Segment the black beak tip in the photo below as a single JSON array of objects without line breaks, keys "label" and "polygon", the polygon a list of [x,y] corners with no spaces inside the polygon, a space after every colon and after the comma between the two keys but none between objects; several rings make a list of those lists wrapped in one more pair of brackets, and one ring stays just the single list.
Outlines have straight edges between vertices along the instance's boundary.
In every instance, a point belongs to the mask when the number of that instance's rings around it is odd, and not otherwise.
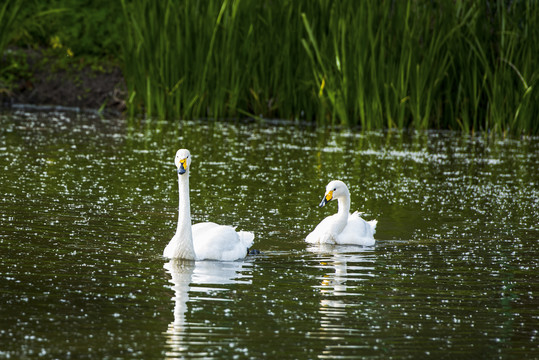
[{"label": "black beak tip", "polygon": [[182,175],[187,171],[182,167],[184,166],[180,166],[177,171],[178,174]]}]

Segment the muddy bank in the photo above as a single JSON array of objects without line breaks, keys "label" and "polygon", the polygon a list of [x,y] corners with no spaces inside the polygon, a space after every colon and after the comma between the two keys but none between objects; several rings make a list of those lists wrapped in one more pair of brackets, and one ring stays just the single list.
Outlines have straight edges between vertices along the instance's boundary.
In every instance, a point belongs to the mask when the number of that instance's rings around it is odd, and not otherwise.
[{"label": "muddy bank", "polygon": [[75,108],[82,110],[100,110],[110,114],[121,115],[125,109],[126,88],[121,69],[116,65],[91,63],[82,58],[78,59],[67,59],[49,54],[44,51],[36,50],[9,49],[4,55],[0,64],[3,68],[3,80],[0,86],[1,107],[8,108],[24,104],[42,107],[57,106]]}]

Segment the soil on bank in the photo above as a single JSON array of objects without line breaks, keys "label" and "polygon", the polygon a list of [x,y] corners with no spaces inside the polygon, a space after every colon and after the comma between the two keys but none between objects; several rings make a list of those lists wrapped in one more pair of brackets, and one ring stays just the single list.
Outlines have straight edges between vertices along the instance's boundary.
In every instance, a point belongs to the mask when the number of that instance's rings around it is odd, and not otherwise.
[{"label": "soil on bank", "polygon": [[66,59],[42,50],[14,49],[8,49],[0,61],[0,97],[2,107],[8,108],[15,104],[19,104],[72,107],[84,110],[100,110],[119,115],[125,110],[126,87],[121,68],[110,64],[96,64],[95,60],[91,63],[82,58],[78,59]]}]

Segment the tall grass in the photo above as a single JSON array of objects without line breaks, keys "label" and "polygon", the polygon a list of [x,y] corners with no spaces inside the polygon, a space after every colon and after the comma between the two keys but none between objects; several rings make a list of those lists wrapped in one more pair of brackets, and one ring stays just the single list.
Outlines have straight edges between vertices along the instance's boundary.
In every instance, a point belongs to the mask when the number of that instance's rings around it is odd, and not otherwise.
[{"label": "tall grass", "polygon": [[0,4],[0,56],[3,54],[6,47],[11,40],[12,34],[14,30],[14,25],[22,5],[22,0],[5,0],[1,6]]},{"label": "tall grass", "polygon": [[19,0],[7,0],[2,4],[0,6],[0,101],[3,94],[10,94],[9,86],[5,78],[10,69],[10,67],[4,59],[4,51],[12,39],[14,31],[14,25],[16,21],[23,2]]},{"label": "tall grass", "polygon": [[128,106],[131,114],[142,112],[150,117],[175,118],[258,116],[313,120],[321,124],[358,125],[365,129],[386,127],[449,128],[471,131],[483,130],[539,133],[539,127],[539,68],[536,63],[539,49],[539,3],[531,0],[518,2],[441,0],[437,1],[315,0],[262,1],[258,0],[159,1],[143,0],[128,2],[121,0],[126,27],[123,45],[124,70],[130,96]]},{"label": "tall grass", "polygon": [[[539,73],[538,68],[539,40],[539,2],[515,2],[511,7],[493,2],[482,8],[476,6],[463,31],[459,32],[455,42],[450,43],[453,60],[449,79],[453,93],[450,97],[452,110],[451,115],[445,118],[445,125],[455,126],[455,121],[463,130],[483,129],[501,132],[508,131],[538,133],[539,127],[539,94],[538,87]],[[457,16],[464,10],[457,7]]]},{"label": "tall grass", "polygon": [[131,109],[137,110],[141,109],[150,116],[182,118],[201,117],[220,117],[246,115],[281,116],[288,117],[306,108],[309,116],[313,116],[312,101],[306,101],[304,94],[310,89],[309,84],[299,83],[297,75],[308,71],[308,65],[301,59],[304,55],[300,45],[302,25],[298,20],[294,25],[295,12],[291,2],[282,8],[274,7],[259,1],[228,1],[182,2],[167,0],[160,2],[142,0],[128,5],[124,2],[124,13],[127,25],[127,37],[124,43],[125,73],[130,95]]}]

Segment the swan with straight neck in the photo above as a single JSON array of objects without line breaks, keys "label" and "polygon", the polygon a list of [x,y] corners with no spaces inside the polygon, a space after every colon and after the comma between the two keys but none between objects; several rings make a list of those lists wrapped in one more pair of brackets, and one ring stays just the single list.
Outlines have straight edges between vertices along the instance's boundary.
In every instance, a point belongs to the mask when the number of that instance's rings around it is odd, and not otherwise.
[{"label": "swan with straight neck", "polygon": [[175,164],[177,168],[179,196],[178,222],[175,234],[164,250],[163,256],[168,258],[194,260],[216,260],[231,261],[243,258],[247,255],[249,247],[253,245],[254,234],[250,232],[242,231],[237,232],[233,226],[221,225],[211,222],[198,223],[194,225],[191,224],[190,202],[189,189],[189,176],[191,165],[191,155],[189,151],[185,149],[181,149],[177,151],[175,158]]}]

